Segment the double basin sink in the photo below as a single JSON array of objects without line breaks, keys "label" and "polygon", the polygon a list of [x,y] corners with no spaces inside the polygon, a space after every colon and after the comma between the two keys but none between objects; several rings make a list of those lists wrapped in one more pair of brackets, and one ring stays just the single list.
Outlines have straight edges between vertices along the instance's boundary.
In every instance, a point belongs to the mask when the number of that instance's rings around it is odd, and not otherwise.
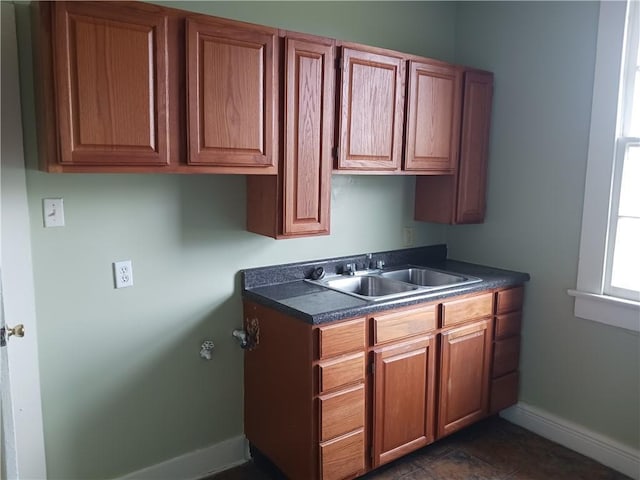
[{"label": "double basin sink", "polygon": [[316,280],[306,280],[312,283],[369,301],[384,300],[398,297],[424,293],[436,290],[461,286],[482,281],[480,278],[431,268],[414,266],[407,266],[385,270],[364,270],[353,274],[335,275]]}]

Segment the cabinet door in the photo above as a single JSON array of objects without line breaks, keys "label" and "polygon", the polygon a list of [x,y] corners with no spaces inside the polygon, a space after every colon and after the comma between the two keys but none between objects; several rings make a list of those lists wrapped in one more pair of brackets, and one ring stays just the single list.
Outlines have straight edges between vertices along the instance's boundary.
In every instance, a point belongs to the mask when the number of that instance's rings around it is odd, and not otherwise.
[{"label": "cabinet door", "polygon": [[404,170],[446,174],[455,172],[457,164],[460,127],[461,82],[462,74],[457,67],[416,62],[412,60],[409,67],[409,78],[407,108],[407,122]]},{"label": "cabinet door", "polygon": [[283,234],[329,233],[329,209],[331,184],[333,129],[333,108],[335,75],[333,46],[289,38],[286,41],[286,68],[285,89],[286,93],[284,163],[284,223]]},{"label": "cabinet door", "polygon": [[486,196],[486,178],[493,83],[493,75],[479,72],[465,72],[464,99],[458,183],[457,188],[458,193],[455,223],[480,223],[484,220]]},{"label": "cabinet door", "polygon": [[438,409],[438,438],[442,437],[473,423],[486,416],[488,411],[489,366],[491,355],[491,320],[487,319],[468,325],[443,332],[441,336],[441,362],[440,393]]},{"label": "cabinet door", "polygon": [[348,48],[342,48],[342,68],[340,114],[340,132],[337,169],[368,170],[397,170],[400,166],[404,109],[404,62],[401,58]]},{"label": "cabinet door", "polygon": [[429,443],[434,439],[433,423],[435,393],[435,343],[433,335],[374,350],[374,409],[373,432],[373,467],[389,462]]},{"label": "cabinet door", "polygon": [[231,167],[274,166],[276,161],[275,148],[276,144],[275,121],[277,98],[276,65],[276,46],[277,30],[266,27],[251,28],[232,21],[219,22],[199,19],[187,19],[187,63],[189,164]]},{"label": "cabinet door", "polygon": [[56,100],[58,114],[60,163],[70,165],[167,165],[169,143],[167,42],[167,16],[139,11],[120,5],[76,2],[54,2],[54,36]]}]

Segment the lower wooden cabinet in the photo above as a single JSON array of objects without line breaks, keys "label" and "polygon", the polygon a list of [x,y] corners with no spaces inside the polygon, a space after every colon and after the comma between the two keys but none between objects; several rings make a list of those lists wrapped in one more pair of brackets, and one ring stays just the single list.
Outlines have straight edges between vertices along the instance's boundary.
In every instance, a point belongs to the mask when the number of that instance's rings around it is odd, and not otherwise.
[{"label": "lower wooden cabinet", "polygon": [[389,462],[432,442],[434,438],[433,419],[435,395],[435,366],[436,360],[434,335],[374,349],[373,400],[374,405],[373,428],[373,468]]},{"label": "lower wooden cabinet", "polygon": [[448,435],[485,417],[488,413],[489,391],[489,366],[491,359],[491,320],[487,319],[443,332],[441,336],[441,356],[440,389],[438,412],[438,438]]},{"label": "lower wooden cabinet", "polygon": [[248,302],[244,303],[245,327],[259,330],[258,343],[245,353],[245,433],[253,449],[265,456],[292,480],[350,480],[469,425],[516,402],[518,383],[519,328],[521,319],[522,291],[521,287],[456,297],[406,308],[377,312],[371,315],[320,325],[311,325],[271,308]]}]

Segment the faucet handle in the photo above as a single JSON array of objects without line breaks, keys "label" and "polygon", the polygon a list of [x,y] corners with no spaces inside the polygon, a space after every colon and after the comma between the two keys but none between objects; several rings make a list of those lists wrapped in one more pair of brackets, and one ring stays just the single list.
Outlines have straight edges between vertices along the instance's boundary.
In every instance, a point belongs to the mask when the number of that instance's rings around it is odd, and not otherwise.
[{"label": "faucet handle", "polygon": [[384,268],[385,264],[384,260],[377,260],[376,263],[376,268],[378,269],[382,269]]},{"label": "faucet handle", "polygon": [[354,263],[346,263],[344,269],[344,273],[346,273],[350,275],[354,275],[356,271],[356,264]]}]

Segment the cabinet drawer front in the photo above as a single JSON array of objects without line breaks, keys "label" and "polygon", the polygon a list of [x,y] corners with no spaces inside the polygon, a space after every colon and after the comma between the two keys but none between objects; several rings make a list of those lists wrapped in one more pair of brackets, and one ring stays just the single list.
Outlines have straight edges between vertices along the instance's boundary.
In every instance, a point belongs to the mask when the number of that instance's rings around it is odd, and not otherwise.
[{"label": "cabinet drawer front", "polygon": [[499,377],[507,373],[518,369],[520,345],[520,336],[500,340],[495,342],[494,347],[494,358],[492,374],[493,377]]},{"label": "cabinet drawer front", "polygon": [[442,308],[442,318],[443,326],[448,326],[491,315],[493,310],[493,294],[487,293],[481,295],[443,303]]},{"label": "cabinet drawer front", "polygon": [[382,343],[407,337],[426,333],[437,328],[437,309],[435,304],[427,307],[415,310],[376,316],[373,318],[374,326],[374,341],[376,345]]},{"label": "cabinet drawer front", "polygon": [[356,320],[319,328],[319,357],[322,359],[334,356],[365,349],[365,320],[361,318]]},{"label": "cabinet drawer front", "polygon": [[501,291],[497,293],[496,309],[496,313],[499,314],[522,309],[524,287],[517,287]]},{"label": "cabinet drawer front", "polygon": [[319,391],[322,393],[349,384],[363,381],[365,373],[365,356],[364,351],[356,354],[350,355],[336,360],[326,361],[319,363]]},{"label": "cabinet drawer front", "polygon": [[320,440],[323,441],[329,440],[357,429],[364,427],[365,407],[365,389],[363,384],[353,388],[337,393],[320,397]]},{"label": "cabinet drawer front", "polygon": [[518,311],[507,314],[497,316],[495,323],[495,338],[498,339],[519,335],[521,330],[521,321],[522,313]]},{"label": "cabinet drawer front", "polygon": [[365,457],[364,452],[365,448],[364,433],[364,429],[354,432],[332,441],[320,445],[321,476],[322,480],[340,480],[353,476],[365,470]]},{"label": "cabinet drawer front", "polygon": [[491,381],[491,389],[490,412],[492,414],[504,409],[517,403],[518,397],[518,389],[519,377],[518,372],[513,372]]}]

